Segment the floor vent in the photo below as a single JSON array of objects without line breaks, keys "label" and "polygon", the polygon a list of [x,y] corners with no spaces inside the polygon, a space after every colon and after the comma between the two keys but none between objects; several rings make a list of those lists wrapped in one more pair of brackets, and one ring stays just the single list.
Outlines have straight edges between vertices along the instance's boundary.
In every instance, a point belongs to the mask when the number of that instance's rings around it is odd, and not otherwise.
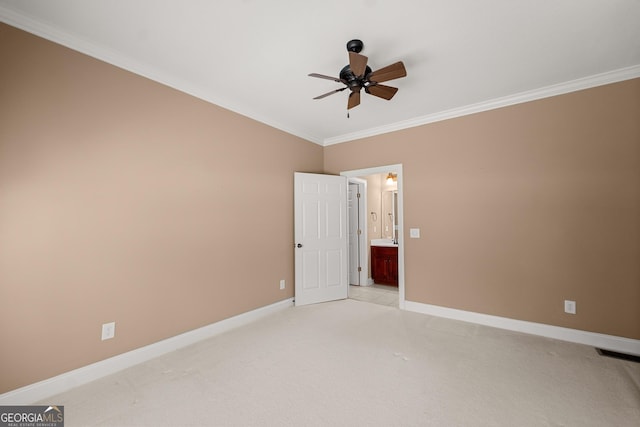
[{"label": "floor vent", "polygon": [[627,354],[608,350],[597,348],[596,349],[597,351],[600,355],[608,357],[640,363],[640,356]]}]

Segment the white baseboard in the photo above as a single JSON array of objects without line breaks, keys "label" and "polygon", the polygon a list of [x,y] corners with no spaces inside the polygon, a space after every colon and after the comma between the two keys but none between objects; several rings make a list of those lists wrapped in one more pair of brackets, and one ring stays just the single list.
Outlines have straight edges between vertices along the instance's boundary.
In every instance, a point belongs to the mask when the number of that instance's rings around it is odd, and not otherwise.
[{"label": "white baseboard", "polygon": [[257,320],[267,315],[293,305],[293,297],[285,300],[244,313],[235,316],[134,350],[62,374],[0,395],[0,405],[22,405],[31,404],[87,383],[165,354]]},{"label": "white baseboard", "polygon": [[410,301],[405,301],[405,309],[409,311],[489,326],[514,331],[520,332],[577,343],[628,354],[640,355],[640,340],[573,329],[538,323],[512,319],[496,316],[466,311]]}]

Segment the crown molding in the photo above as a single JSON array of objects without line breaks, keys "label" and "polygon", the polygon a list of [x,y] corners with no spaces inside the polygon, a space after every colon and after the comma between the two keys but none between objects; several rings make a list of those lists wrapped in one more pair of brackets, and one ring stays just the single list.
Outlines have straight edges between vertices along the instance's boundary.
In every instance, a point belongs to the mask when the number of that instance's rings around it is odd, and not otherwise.
[{"label": "crown molding", "polygon": [[238,106],[234,102],[216,96],[206,89],[195,85],[117,52],[97,45],[70,33],[62,31],[0,5],[0,21],[38,36],[162,84],[292,135],[322,146],[328,146],[401,130],[481,112],[608,84],[640,77],[640,64],[570,81],[456,108],[364,130],[323,139],[317,136],[306,134],[297,129],[276,122],[244,107]]},{"label": "crown molding", "polygon": [[84,54],[122,69],[144,77],[192,96],[282,131],[319,145],[323,145],[322,138],[302,133],[298,130],[274,121],[254,111],[249,111],[244,107],[238,106],[234,102],[216,96],[206,89],[193,84],[142,62],[138,61],[119,52],[100,46],[71,33],[59,30],[49,25],[35,20],[0,5],[0,21],[30,33]]},{"label": "crown molding", "polygon": [[550,97],[604,85],[632,79],[640,77],[640,65],[632,66],[599,74],[569,81],[486,101],[415,118],[365,130],[332,137],[324,140],[323,145],[328,146],[414,127],[477,113]]}]

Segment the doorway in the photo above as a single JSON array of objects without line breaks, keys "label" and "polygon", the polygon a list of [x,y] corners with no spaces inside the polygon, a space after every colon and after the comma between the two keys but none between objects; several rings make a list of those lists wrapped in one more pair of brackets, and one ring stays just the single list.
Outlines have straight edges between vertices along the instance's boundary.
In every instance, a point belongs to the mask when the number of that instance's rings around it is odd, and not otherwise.
[{"label": "doorway", "polygon": [[368,277],[367,258],[367,218],[366,214],[367,210],[367,181],[359,178],[348,178],[348,208],[349,264],[349,284],[357,286],[366,285]]},{"label": "doorway", "polygon": [[[396,210],[397,232],[395,235],[397,240],[398,254],[398,306],[401,310],[405,308],[405,290],[404,267],[404,232],[403,197],[403,185],[402,164],[395,164],[376,167],[341,172],[340,175],[345,176],[351,181],[354,180],[361,180],[366,176],[391,173],[396,176],[397,182]],[[361,270],[368,279],[368,275],[370,258],[367,252],[369,245],[367,236],[368,230],[366,226],[361,234],[365,235],[363,248],[361,250],[359,258]],[[360,209],[364,209],[365,216],[371,212],[367,205],[366,191],[365,190]],[[367,224],[367,220],[361,221],[361,224]],[[361,280],[361,285],[364,284]],[[351,258],[349,261],[351,265]]]}]

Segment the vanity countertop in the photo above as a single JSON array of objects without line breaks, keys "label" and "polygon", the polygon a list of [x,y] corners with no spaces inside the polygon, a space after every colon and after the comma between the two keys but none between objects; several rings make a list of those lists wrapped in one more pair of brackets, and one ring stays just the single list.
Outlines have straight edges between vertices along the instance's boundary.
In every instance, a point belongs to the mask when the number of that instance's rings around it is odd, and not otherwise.
[{"label": "vanity countertop", "polygon": [[371,246],[393,247],[398,247],[398,243],[394,243],[393,239],[372,239],[371,242]]}]

